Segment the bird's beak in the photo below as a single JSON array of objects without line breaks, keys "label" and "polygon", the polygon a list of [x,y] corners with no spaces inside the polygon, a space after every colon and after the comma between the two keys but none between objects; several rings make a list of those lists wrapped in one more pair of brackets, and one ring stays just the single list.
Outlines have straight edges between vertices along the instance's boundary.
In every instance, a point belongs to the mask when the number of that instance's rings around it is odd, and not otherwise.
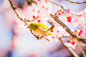
[{"label": "bird's beak", "polygon": [[30,28],[30,26],[26,27],[29,28]]}]

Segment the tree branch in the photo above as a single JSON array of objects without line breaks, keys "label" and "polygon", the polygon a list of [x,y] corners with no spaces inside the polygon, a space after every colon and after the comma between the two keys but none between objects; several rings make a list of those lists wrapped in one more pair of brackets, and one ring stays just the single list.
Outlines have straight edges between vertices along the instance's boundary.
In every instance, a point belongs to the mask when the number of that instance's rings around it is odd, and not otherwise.
[{"label": "tree branch", "polygon": [[60,40],[62,45],[69,51],[72,56],[73,57],[79,57],[73,50],[65,45],[61,38],[58,39]]},{"label": "tree branch", "polygon": [[26,18],[24,18],[24,20],[27,24],[27,22],[32,22],[38,19],[39,17],[38,15],[36,18],[30,21],[31,20],[26,20]]},{"label": "tree branch", "polygon": [[34,0],[29,0],[37,6],[38,3]]},{"label": "tree branch", "polygon": [[77,16],[80,16],[78,15],[77,15],[68,11],[65,9],[64,8],[64,7],[58,4],[51,1],[47,0],[48,1],[52,3],[52,4],[56,4],[56,5],[61,7],[64,11],[70,14]]},{"label": "tree branch", "polygon": [[79,43],[77,41],[77,45],[81,52],[82,52],[83,56],[84,57],[86,57],[85,53]]},{"label": "tree branch", "polygon": [[72,32],[64,23],[60,21],[58,17],[53,15],[54,14],[50,14],[50,15],[54,20],[55,21],[60,24],[64,29],[65,27],[65,29],[72,37],[76,37],[75,33]]},{"label": "tree branch", "polygon": [[[63,36],[61,37],[57,37],[60,39],[58,41],[69,51],[72,56],[73,57],[79,57],[71,48],[67,47],[61,39],[62,38],[73,38],[68,36]],[[54,23],[52,21],[48,20],[48,21],[52,26]]]},{"label": "tree branch", "polygon": [[16,9],[21,8],[19,7],[23,6],[23,4],[24,4],[26,0],[18,7],[16,7]]},{"label": "tree branch", "polygon": [[69,0],[65,0],[71,3],[79,4],[83,4],[86,3],[86,2],[73,2]]},{"label": "tree branch", "polygon": [[24,21],[22,17],[20,16],[19,15],[16,10],[16,9],[13,5],[12,1],[8,0],[12,8],[16,14],[19,19],[23,22],[26,23],[24,24],[28,26],[28,24]]},{"label": "tree branch", "polygon": [[66,31],[73,37],[78,39],[76,40],[83,42],[85,45],[86,43],[86,39],[84,39],[78,36],[69,29],[64,23],[60,21],[58,17],[53,15],[54,14],[50,14],[51,17],[58,23],[66,30],[64,31]]},{"label": "tree branch", "polygon": [[51,25],[55,24],[51,21],[49,20],[48,20],[47,22]]}]

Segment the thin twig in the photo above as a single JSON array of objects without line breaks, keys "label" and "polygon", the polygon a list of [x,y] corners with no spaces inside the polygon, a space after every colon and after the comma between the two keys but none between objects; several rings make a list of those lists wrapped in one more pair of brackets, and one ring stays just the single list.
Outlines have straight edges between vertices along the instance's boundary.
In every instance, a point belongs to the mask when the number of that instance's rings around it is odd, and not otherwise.
[{"label": "thin twig", "polygon": [[56,5],[61,7],[64,11],[70,14],[77,16],[80,16],[78,15],[77,15],[68,11],[65,9],[64,8],[64,7],[58,4],[51,1],[47,0],[48,1],[52,3],[52,4],[56,4]]},{"label": "thin twig", "polygon": [[34,36],[37,40],[41,40],[43,38],[47,40],[48,42],[49,40],[43,36],[40,37],[35,35],[32,31],[31,29],[30,31]]},{"label": "thin twig", "polygon": [[16,14],[19,19],[23,22],[26,23],[24,24],[28,26],[28,24],[24,21],[22,17],[20,16],[19,15],[16,10],[16,9],[13,5],[12,1],[8,0],[12,8]]},{"label": "thin twig", "polygon": [[73,38],[75,37],[63,36],[61,37],[57,37],[60,38]]},{"label": "thin twig", "polygon": [[26,22],[32,22],[38,19],[39,17],[38,15],[35,19],[30,21],[31,20],[26,20],[26,18],[23,20]]},{"label": "thin twig", "polygon": [[38,3],[34,0],[29,0],[37,6]]},{"label": "thin twig", "polygon": [[8,0],[9,1],[12,8],[16,14],[18,18],[28,26],[27,22],[26,24],[27,21],[32,22],[38,19],[39,16],[38,16],[33,20],[29,21],[31,20],[26,20],[26,18],[22,18],[18,13],[16,10],[16,9],[13,5],[12,1]]},{"label": "thin twig", "polygon": [[21,8],[19,7],[23,6],[23,4],[24,4],[26,0],[20,5],[21,6],[14,8],[16,9]]},{"label": "thin twig", "polygon": [[47,21],[50,25],[54,25],[55,24],[51,21],[49,20]]},{"label": "thin twig", "polygon": [[38,41],[39,39],[40,38],[36,36],[32,31],[32,30],[29,31],[33,34],[35,38],[37,38]]},{"label": "thin twig", "polygon": [[82,48],[80,44],[77,42],[77,45],[81,52],[82,52],[83,56],[84,57],[86,57],[85,53]]},{"label": "thin twig", "polygon": [[85,44],[80,44],[80,46],[86,46]]},{"label": "thin twig", "polygon": [[58,39],[60,40],[62,45],[69,51],[72,56],[73,57],[79,57],[73,50],[65,45],[61,38]]},{"label": "thin twig", "polygon": [[45,40],[49,41],[45,36],[44,39],[47,39]]},{"label": "thin twig", "polygon": [[85,4],[86,2],[73,2],[69,0],[65,0],[71,3],[80,4]]},{"label": "thin twig", "polygon": [[71,38],[74,39],[72,38],[79,39],[81,38],[76,37],[64,36],[60,37],[61,38]]}]

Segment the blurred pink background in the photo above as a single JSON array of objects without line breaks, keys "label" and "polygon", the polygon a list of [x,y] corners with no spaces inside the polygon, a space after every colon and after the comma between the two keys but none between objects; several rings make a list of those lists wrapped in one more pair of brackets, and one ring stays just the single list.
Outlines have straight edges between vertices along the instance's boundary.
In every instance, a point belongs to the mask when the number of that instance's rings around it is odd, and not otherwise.
[{"label": "blurred pink background", "polygon": [[[0,57],[65,57],[70,56],[69,52],[62,46],[62,44],[56,41],[46,41],[45,39],[39,40],[38,40],[29,32],[21,28],[19,28],[18,18],[17,17],[13,10],[12,10],[8,1],[9,0],[0,0]],[[69,2],[62,0],[53,0],[53,2],[58,3],[60,3],[58,4],[65,6],[63,7],[69,9],[73,12],[76,12],[80,10],[83,10],[86,6],[86,4],[81,4],[81,5],[69,3]],[[25,17],[29,16],[27,14],[26,7],[27,9],[27,4],[25,3],[22,8],[18,9],[19,12]],[[19,6],[24,0],[13,0],[15,6]],[[55,5],[53,5],[53,9],[52,7],[54,14],[59,8],[61,8]],[[75,1],[82,2],[86,0],[73,0],[71,1]],[[79,52],[77,48],[76,51],[78,55],[80,53],[80,50]]]}]

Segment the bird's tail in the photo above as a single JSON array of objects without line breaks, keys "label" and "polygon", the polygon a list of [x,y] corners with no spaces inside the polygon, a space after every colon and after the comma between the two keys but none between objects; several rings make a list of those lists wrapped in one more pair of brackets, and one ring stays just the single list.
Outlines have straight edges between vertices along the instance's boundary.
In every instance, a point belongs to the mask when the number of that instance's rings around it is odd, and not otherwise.
[{"label": "bird's tail", "polygon": [[55,29],[56,27],[57,26],[53,25],[50,30],[51,30],[52,33],[54,31],[54,27]]}]

